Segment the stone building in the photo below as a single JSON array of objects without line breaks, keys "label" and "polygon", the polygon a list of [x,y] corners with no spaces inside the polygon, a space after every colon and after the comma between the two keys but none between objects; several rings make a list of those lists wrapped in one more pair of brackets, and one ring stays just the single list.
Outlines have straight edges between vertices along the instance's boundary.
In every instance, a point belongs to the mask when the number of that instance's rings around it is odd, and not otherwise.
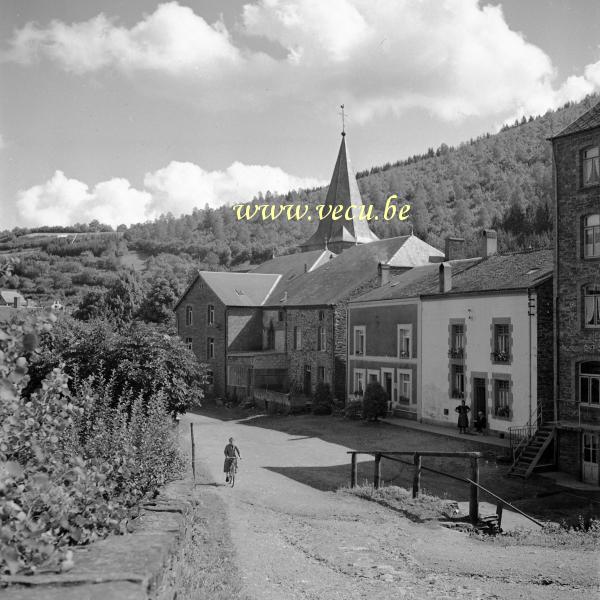
[{"label": "stone building", "polygon": [[368,222],[359,218],[362,202],[348,156],[346,139],[343,135],[327,197],[326,203],[349,211],[351,218],[335,220],[330,215],[320,220],[316,232],[299,247],[301,252],[273,258],[247,273],[200,272],[175,306],[178,332],[202,362],[209,364],[215,394],[239,398],[284,395],[311,396],[319,382],[328,382],[338,398],[346,398],[346,304],[354,297],[381,284],[389,275],[443,259],[442,252],[412,235],[379,240],[369,229]]},{"label": "stone building", "polygon": [[559,468],[572,473],[587,482],[599,485],[600,409],[600,102],[557,135],[552,138],[555,173],[555,274],[554,280],[556,347],[555,411],[554,418],[558,431],[556,458]]}]

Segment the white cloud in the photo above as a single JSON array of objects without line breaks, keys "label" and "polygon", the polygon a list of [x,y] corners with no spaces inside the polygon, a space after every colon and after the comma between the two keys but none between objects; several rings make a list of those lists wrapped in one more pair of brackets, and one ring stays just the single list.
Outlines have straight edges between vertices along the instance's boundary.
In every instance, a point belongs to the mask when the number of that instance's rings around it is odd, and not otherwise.
[{"label": "white cloud", "polygon": [[15,33],[9,58],[27,65],[43,56],[57,62],[67,70],[80,74],[108,67],[129,71],[140,69],[164,71],[174,73],[188,70],[203,75],[213,73],[224,63],[234,64],[239,60],[238,51],[230,42],[227,30],[221,22],[210,25],[188,7],[180,6],[176,1],[159,5],[154,12],[129,29],[117,25],[102,14],[84,22],[68,25],[59,21],[53,21],[44,30],[31,22]]},{"label": "white cloud", "polygon": [[261,191],[286,192],[292,189],[312,187],[324,183],[316,180],[289,175],[279,168],[266,165],[246,165],[236,162],[224,171],[206,171],[194,164],[173,161],[166,167],[144,176],[144,190],[133,189],[127,179],[115,178],[97,184],[92,188],[79,180],[67,178],[62,171],[57,171],[51,179],[44,183],[19,192],[16,204],[22,226],[57,225],[67,225],[79,222],[88,222],[94,219],[116,226],[122,223],[128,224],[154,219],[168,211],[176,215],[190,213],[195,207],[202,208],[207,204],[212,208],[249,200]]},{"label": "white cloud", "polygon": [[[171,78],[168,85],[146,85],[147,90],[169,91],[209,110],[225,110],[250,104],[268,109],[272,103],[286,102],[290,111],[296,106],[310,106],[315,111],[345,100],[355,121],[363,122],[382,114],[399,114],[411,108],[422,108],[443,119],[451,120],[471,116],[528,114],[541,112],[600,89],[600,62],[587,66],[582,74],[557,83],[555,67],[545,52],[508,27],[500,6],[482,6],[478,0],[268,0],[256,0],[243,6],[235,40],[221,20],[210,25],[200,16],[176,2],[167,2],[128,29],[102,15],[85,22],[69,25],[55,20],[44,28],[30,23],[13,36],[10,58],[26,64],[46,57],[72,72],[83,73],[112,67],[130,75],[167,73]],[[242,42],[262,37],[281,47],[283,58],[247,49]],[[187,86],[184,93],[176,87],[180,83]]]}]

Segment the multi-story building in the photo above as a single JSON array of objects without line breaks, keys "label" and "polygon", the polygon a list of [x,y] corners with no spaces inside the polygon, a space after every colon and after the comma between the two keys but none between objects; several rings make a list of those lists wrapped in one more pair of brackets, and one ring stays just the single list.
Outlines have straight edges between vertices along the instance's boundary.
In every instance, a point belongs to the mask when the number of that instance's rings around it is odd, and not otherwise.
[{"label": "multi-story building", "polygon": [[558,429],[558,443],[556,449],[556,459],[560,469],[574,474],[587,482],[600,485],[599,461],[600,433],[600,102],[552,139],[555,173],[555,276],[554,280],[556,347],[555,411],[554,420]]},{"label": "multi-story building", "polygon": [[258,390],[273,390],[310,396],[319,382],[328,382],[339,399],[346,396],[346,304],[354,297],[376,287],[392,273],[399,273],[444,257],[442,252],[412,235],[379,240],[370,230],[367,222],[360,218],[362,203],[343,136],[327,197],[326,204],[342,207],[342,213],[353,215],[350,219],[333,219],[330,215],[320,221],[316,233],[305,243],[300,245],[301,252],[275,258],[262,264],[249,273],[200,272],[175,306],[178,332],[202,362],[208,363],[215,394],[242,397],[255,396]]},{"label": "multi-story building", "polygon": [[485,415],[490,431],[505,435],[512,428],[526,426],[552,407],[552,256],[550,251],[542,251],[497,255],[495,232],[487,230],[483,232],[482,257],[456,260],[419,267],[393,278],[386,284],[359,297],[349,304],[349,323],[348,390],[360,393],[369,380],[379,380],[388,393],[392,411],[397,415],[438,424],[456,425],[455,407],[464,399],[474,418],[480,411]]}]

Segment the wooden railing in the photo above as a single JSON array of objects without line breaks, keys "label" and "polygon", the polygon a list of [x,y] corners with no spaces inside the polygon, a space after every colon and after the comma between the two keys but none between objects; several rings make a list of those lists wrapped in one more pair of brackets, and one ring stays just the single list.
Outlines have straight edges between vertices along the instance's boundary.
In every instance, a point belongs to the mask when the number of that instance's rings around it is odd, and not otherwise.
[{"label": "wooden railing", "polygon": [[[353,488],[357,486],[358,464],[357,458],[359,454],[374,456],[373,487],[378,490],[382,482],[381,475],[381,460],[386,459],[414,467],[412,487],[412,498],[417,498],[420,492],[421,474],[423,470],[466,483],[470,485],[469,506],[469,518],[473,524],[477,524],[479,520],[479,489],[493,497],[497,502],[498,527],[500,527],[503,506],[506,506],[527,518],[539,526],[544,527],[541,523],[479,484],[479,460],[482,456],[482,452],[446,452],[424,451],[347,451],[351,456],[351,466],[350,487]],[[460,477],[431,468],[422,466],[422,457],[462,458],[469,459],[470,464],[471,478]],[[408,462],[399,458],[401,456],[413,456],[413,463]]]}]

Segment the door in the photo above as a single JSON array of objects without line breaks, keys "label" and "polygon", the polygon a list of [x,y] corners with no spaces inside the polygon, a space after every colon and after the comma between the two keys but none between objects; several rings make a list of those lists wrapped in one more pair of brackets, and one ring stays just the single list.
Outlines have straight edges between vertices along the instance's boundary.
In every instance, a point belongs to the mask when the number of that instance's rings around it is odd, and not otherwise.
[{"label": "door", "polygon": [[311,365],[305,365],[304,370],[304,378],[303,391],[306,396],[310,396],[312,392],[311,377]]},{"label": "door", "polygon": [[388,397],[388,409],[390,410],[392,409],[393,393],[393,370],[382,369],[383,387]]},{"label": "door", "polygon": [[583,433],[582,466],[582,478],[584,482],[596,485],[598,485],[599,479],[599,455],[598,451],[600,434],[590,433]]},{"label": "door", "polygon": [[482,412],[484,416],[487,416],[487,412],[486,381],[484,378],[474,378],[473,382],[474,390],[474,404],[472,408],[472,418],[475,419],[480,411]]}]

